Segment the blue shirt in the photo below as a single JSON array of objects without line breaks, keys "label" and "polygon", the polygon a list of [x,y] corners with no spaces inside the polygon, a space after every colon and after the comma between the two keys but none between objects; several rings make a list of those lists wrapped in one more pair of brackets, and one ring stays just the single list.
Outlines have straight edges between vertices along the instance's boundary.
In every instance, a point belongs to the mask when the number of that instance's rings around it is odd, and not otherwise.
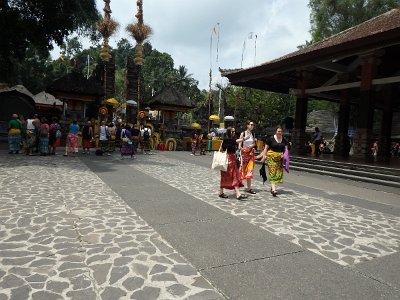
[{"label": "blue shirt", "polygon": [[77,134],[79,130],[79,125],[75,124],[71,124],[70,126],[69,133],[73,134]]}]

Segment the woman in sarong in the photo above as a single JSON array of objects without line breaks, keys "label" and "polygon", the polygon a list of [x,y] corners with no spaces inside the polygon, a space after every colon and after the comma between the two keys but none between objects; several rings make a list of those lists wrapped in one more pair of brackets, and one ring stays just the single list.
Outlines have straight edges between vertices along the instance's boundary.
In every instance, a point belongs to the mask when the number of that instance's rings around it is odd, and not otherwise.
[{"label": "woman in sarong", "polygon": [[197,132],[194,131],[192,134],[191,147],[192,152],[191,155],[195,155],[196,153],[196,151],[198,147],[198,136]]},{"label": "woman in sarong", "polygon": [[285,151],[289,151],[288,148],[288,144],[287,140],[283,136],[283,131],[281,127],[276,127],[275,135],[267,139],[263,152],[256,158],[262,157],[262,161],[267,161],[269,172],[269,179],[271,184],[271,188],[270,193],[276,198],[277,194],[276,184],[283,183],[283,156]]},{"label": "woman in sarong", "polygon": [[22,126],[17,114],[13,114],[11,119],[8,124],[8,138],[9,150],[9,154],[14,154],[12,153],[18,154],[20,150],[21,136],[21,134]]},{"label": "woman in sarong", "polygon": [[241,155],[242,159],[241,166],[240,170],[241,180],[246,180],[247,186],[246,192],[252,194],[257,194],[251,187],[254,169],[254,165],[255,161],[254,162],[255,147],[257,141],[253,134],[254,124],[252,121],[247,121],[246,126],[246,130],[241,134],[239,139],[240,141],[239,147],[241,148]]},{"label": "woman in sarong", "polygon": [[83,154],[90,154],[90,148],[93,148],[93,130],[92,126],[91,121],[87,121],[87,122],[86,126],[85,124],[82,130],[82,142]]},{"label": "woman in sarong", "polygon": [[121,131],[120,140],[121,138],[121,146],[120,151],[121,155],[121,159],[123,159],[124,156],[130,156],[132,159],[134,156],[134,146],[132,140],[132,135],[129,129],[130,129],[130,126],[127,124]]},{"label": "woman in sarong", "polygon": [[77,152],[78,154],[78,144],[79,138],[78,140],[79,125],[77,124],[77,120],[73,120],[73,123],[70,125],[69,130],[67,137],[66,143],[65,152],[64,156],[68,156],[69,152],[70,153],[74,156]]},{"label": "woman in sarong", "polygon": [[39,152],[41,156],[45,156],[48,154],[49,146],[49,136],[50,128],[48,124],[47,123],[47,119],[43,117],[41,120],[40,130],[39,137]]},{"label": "woman in sarong", "polygon": [[224,192],[224,188],[225,189],[235,190],[237,200],[244,200],[248,197],[241,194],[239,188],[243,186],[242,182],[240,178],[239,170],[236,158],[237,141],[235,138],[235,128],[228,127],[226,133],[228,137],[224,139],[221,147],[223,151],[227,151],[228,162],[228,166],[227,171],[221,171],[220,189],[219,198],[229,198]]}]

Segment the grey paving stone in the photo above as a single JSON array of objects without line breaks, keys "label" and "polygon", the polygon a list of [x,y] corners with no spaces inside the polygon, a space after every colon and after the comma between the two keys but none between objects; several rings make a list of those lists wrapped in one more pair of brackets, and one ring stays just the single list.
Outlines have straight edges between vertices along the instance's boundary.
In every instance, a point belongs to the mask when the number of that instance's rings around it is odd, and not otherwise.
[{"label": "grey paving stone", "polygon": [[119,288],[113,287],[106,287],[104,291],[101,294],[101,298],[105,300],[117,300],[122,298],[126,296],[127,294],[127,293]]},{"label": "grey paving stone", "polygon": [[11,295],[10,300],[20,300],[29,299],[29,295],[32,290],[30,286],[26,285],[23,285],[11,290]]},{"label": "grey paving stone", "polygon": [[114,260],[114,265],[117,266],[124,266],[128,264],[133,261],[133,258],[129,257],[119,257]]},{"label": "grey paving stone", "polygon": [[56,259],[52,259],[44,258],[42,259],[36,260],[32,262],[29,266],[31,267],[35,267],[48,266],[55,265],[57,261]]},{"label": "grey paving stone", "polygon": [[13,268],[9,269],[9,273],[12,274],[18,275],[24,277],[31,275],[31,270],[30,268],[22,267],[11,267]]},{"label": "grey paving stone", "polygon": [[62,300],[65,298],[60,295],[53,293],[52,293],[45,291],[40,291],[32,294],[32,300]]},{"label": "grey paving stone", "polygon": [[36,258],[32,256],[30,257],[25,257],[15,258],[3,259],[2,262],[5,265],[13,265],[20,266],[25,265],[35,259]]},{"label": "grey paving stone", "polygon": [[176,277],[172,274],[165,273],[163,274],[157,274],[152,276],[152,281],[160,281],[164,282],[169,281],[177,281]]},{"label": "grey paving stone", "polygon": [[151,275],[164,272],[165,271],[168,269],[166,266],[158,264],[154,265],[149,274],[150,275]]},{"label": "grey paving stone", "polygon": [[70,291],[65,294],[69,297],[70,297],[71,300],[97,300],[97,298],[96,294],[93,290],[89,288],[89,289],[74,291]]},{"label": "grey paving stone", "polygon": [[92,284],[91,280],[85,275],[82,275],[78,276],[73,278],[72,277],[70,281],[73,286],[73,288],[74,290],[85,289],[91,286]]},{"label": "grey paving stone", "polygon": [[140,300],[154,300],[158,299],[160,292],[160,288],[146,287],[142,289],[144,290],[137,291],[132,294],[131,299]]},{"label": "grey paving stone", "polygon": [[175,284],[168,287],[167,286],[167,291],[172,295],[181,297],[185,295],[185,293],[190,289],[185,286],[180,284]]},{"label": "grey paving stone", "polygon": [[56,293],[61,293],[65,290],[70,286],[69,283],[65,282],[51,280],[46,283],[46,289],[52,291]]},{"label": "grey paving stone", "polygon": [[22,248],[26,246],[26,244],[22,243],[12,243],[3,241],[0,245],[0,250],[11,250],[9,249],[14,250],[20,248]]},{"label": "grey paving stone", "polygon": [[132,271],[136,274],[141,276],[142,277],[146,279],[148,278],[149,267],[143,264],[135,263],[133,263],[131,267],[132,267]]},{"label": "grey paving stone", "polygon": [[4,258],[7,257],[15,258],[20,257],[28,257],[36,254],[35,252],[27,251],[22,251],[16,250],[18,251],[2,250],[4,251],[0,251],[0,257]]},{"label": "grey paving stone", "polygon": [[13,288],[17,287],[22,286],[25,284],[25,281],[21,278],[15,275],[11,274],[10,274],[3,277],[1,282],[0,283],[0,287],[5,288],[3,289],[9,288]]},{"label": "grey paving stone", "polygon": [[31,282],[29,283],[40,282],[44,282],[46,281],[48,277],[43,275],[37,274],[36,274],[26,277],[26,281]]},{"label": "grey paving stone", "polygon": [[102,284],[106,281],[107,277],[108,274],[112,265],[111,263],[107,263],[103,264],[91,265],[90,267],[94,272],[93,276],[97,283],[97,284],[101,285]]},{"label": "grey paving stone", "polygon": [[129,277],[131,278],[127,278],[122,284],[127,290],[132,291],[133,291],[142,287],[144,283],[144,279],[139,277]]},{"label": "grey paving stone", "polygon": [[84,263],[70,262],[65,262],[61,264],[58,269],[61,271],[72,269],[81,269],[86,268],[86,265]]},{"label": "grey paving stone", "polygon": [[112,285],[118,281],[122,278],[129,273],[129,268],[127,267],[113,267],[111,270],[109,283]]},{"label": "grey paving stone", "polygon": [[93,263],[94,262],[105,261],[109,259],[110,257],[110,255],[106,255],[100,254],[102,255],[94,255],[90,257],[86,260],[87,264],[89,264],[89,265]]}]

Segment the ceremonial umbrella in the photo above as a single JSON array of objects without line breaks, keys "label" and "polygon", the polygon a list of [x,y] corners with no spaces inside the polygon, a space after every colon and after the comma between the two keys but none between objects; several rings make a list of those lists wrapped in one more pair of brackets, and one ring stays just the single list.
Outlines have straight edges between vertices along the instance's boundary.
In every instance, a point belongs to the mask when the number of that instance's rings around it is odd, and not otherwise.
[{"label": "ceremonial umbrella", "polygon": [[119,103],[118,100],[117,100],[114,98],[110,98],[104,101],[106,102],[106,103],[111,105],[115,107],[118,106]]},{"label": "ceremonial umbrella", "polygon": [[217,121],[220,120],[219,116],[215,115],[210,115],[209,120],[213,121]]},{"label": "ceremonial umbrella", "polygon": [[201,129],[201,125],[199,123],[193,122],[195,123],[191,123],[190,128],[193,129]]},{"label": "ceremonial umbrella", "polygon": [[137,106],[137,102],[134,100],[127,100],[126,103],[127,105],[132,106]]},{"label": "ceremonial umbrella", "polygon": [[225,116],[224,119],[224,121],[233,121],[234,119],[234,117],[232,116]]}]

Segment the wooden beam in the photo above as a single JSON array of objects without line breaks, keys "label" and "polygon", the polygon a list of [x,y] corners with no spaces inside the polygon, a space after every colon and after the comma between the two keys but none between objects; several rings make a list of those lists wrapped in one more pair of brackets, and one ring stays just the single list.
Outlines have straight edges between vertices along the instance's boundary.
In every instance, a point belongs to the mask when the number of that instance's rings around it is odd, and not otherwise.
[{"label": "wooden beam", "polygon": [[[322,86],[317,88],[307,89],[305,91],[306,94],[312,94],[330,91],[361,87],[361,81],[357,81],[359,82],[354,82],[342,84],[327,86]],[[400,82],[400,76],[396,76],[392,77],[382,78],[372,80],[372,85],[380,85],[393,83]],[[300,94],[300,90],[296,89],[292,89],[290,93],[296,95]]]},{"label": "wooden beam", "polygon": [[343,73],[347,72],[348,67],[344,65],[339,64],[337,63],[327,62],[325,63],[316,65],[316,67],[321,69],[331,71],[337,73]]}]

